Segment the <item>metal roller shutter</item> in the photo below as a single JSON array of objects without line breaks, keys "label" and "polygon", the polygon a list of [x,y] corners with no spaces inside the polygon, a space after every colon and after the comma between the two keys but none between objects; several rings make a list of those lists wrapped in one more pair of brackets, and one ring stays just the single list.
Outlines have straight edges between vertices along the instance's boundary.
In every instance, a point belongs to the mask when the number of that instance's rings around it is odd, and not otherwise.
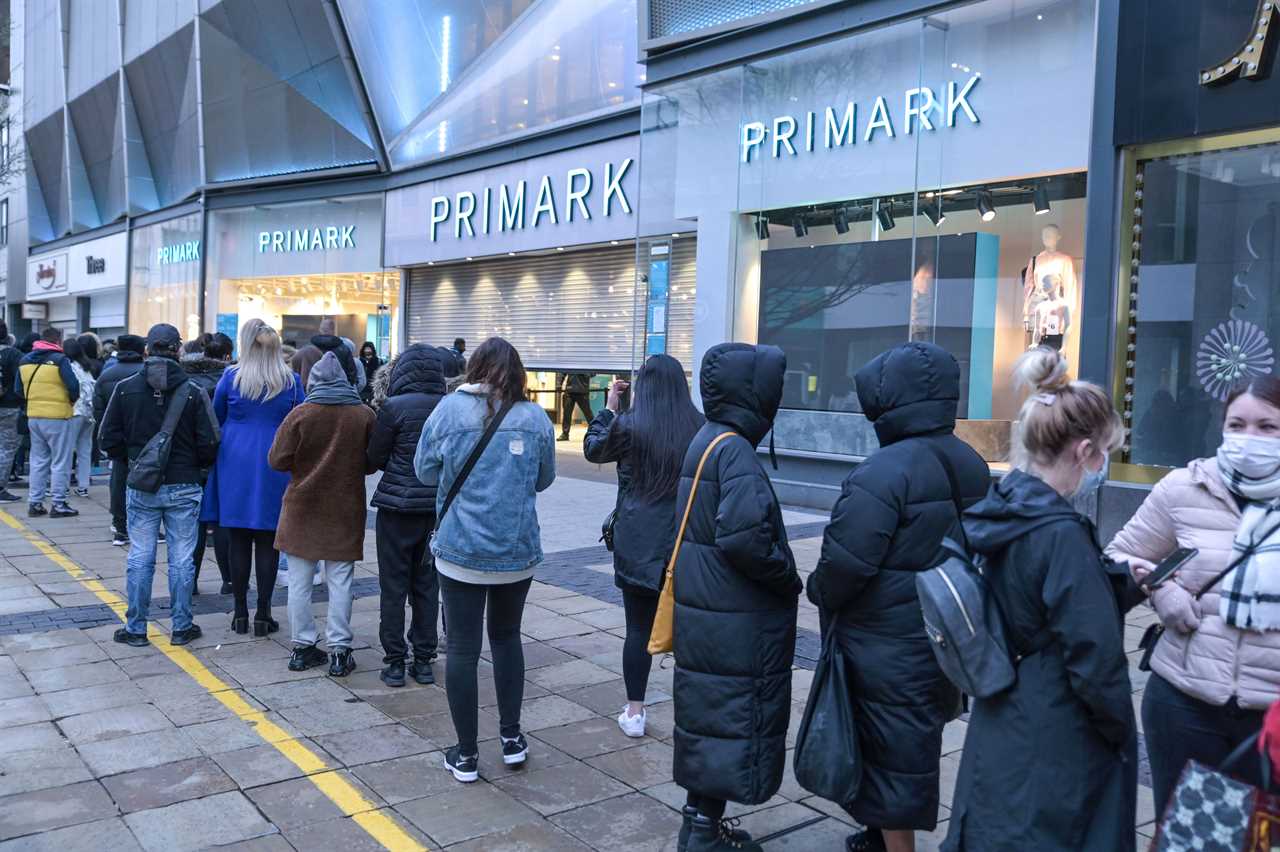
[{"label": "metal roller shutter", "polygon": [[[602,373],[631,370],[635,334],[632,317],[644,317],[643,303],[635,304],[635,247],[627,245],[543,255],[533,255],[410,269],[406,280],[407,341],[449,346],[455,337],[466,337],[472,350],[481,340],[497,334],[516,345],[528,369],[578,369]],[[669,309],[669,351],[685,363],[692,351],[695,268],[694,239],[676,241],[672,283],[678,288]]]},{"label": "metal roller shutter", "polygon": [[667,341],[667,353],[681,362],[686,371],[692,373],[696,365],[691,363],[693,355],[693,330],[696,302],[696,240],[688,237],[672,241],[671,288],[669,295]]}]

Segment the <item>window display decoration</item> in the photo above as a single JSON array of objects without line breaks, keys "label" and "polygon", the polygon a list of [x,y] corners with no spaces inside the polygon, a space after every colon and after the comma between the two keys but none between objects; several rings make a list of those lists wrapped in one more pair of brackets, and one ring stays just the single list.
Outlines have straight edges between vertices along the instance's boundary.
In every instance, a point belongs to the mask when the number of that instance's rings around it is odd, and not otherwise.
[{"label": "window display decoration", "polygon": [[1200,80],[1201,85],[1212,85],[1224,83],[1234,79],[1259,79],[1264,75],[1262,65],[1268,51],[1272,28],[1277,11],[1276,4],[1267,0],[1259,0],[1257,9],[1253,18],[1256,23],[1256,31],[1251,24],[1250,31],[1243,44],[1236,50],[1232,56],[1222,62],[1201,71]]},{"label": "window display decoration", "polygon": [[1269,373],[1275,363],[1273,349],[1265,333],[1256,325],[1247,321],[1234,319],[1220,324],[1207,334],[1200,345],[1197,355],[1197,376],[1206,392],[1221,402],[1225,401],[1232,387],[1241,379]]},{"label": "window display decoration", "polygon": [[1129,302],[1125,320],[1122,418],[1124,425],[1124,442],[1120,450],[1122,462],[1131,462],[1131,448],[1136,358],[1138,299],[1140,278],[1139,271],[1141,263],[1144,170],[1146,166],[1140,160],[1135,168],[1132,217],[1132,237],[1129,274]]}]

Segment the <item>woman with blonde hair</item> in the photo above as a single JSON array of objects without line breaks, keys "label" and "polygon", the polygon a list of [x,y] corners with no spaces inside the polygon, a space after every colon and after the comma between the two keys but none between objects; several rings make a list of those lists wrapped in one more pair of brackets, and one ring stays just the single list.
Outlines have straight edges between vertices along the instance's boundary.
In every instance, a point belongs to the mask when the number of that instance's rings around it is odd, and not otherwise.
[{"label": "woman with blonde hair", "polygon": [[284,492],[290,480],[289,474],[271,469],[266,458],[281,422],[305,397],[301,383],[282,358],[278,332],[259,319],[250,319],[241,329],[239,345],[240,361],[224,373],[214,393],[214,409],[223,431],[218,457],[207,486],[202,520],[215,522],[228,531],[230,568],[235,605],[231,627],[235,633],[247,634],[249,625],[247,597],[251,564],[256,567],[257,607],[253,622],[254,636],[264,636],[280,628],[271,615],[271,600],[280,559],[274,544]]},{"label": "woman with blonde hair", "polygon": [[973,701],[947,837],[941,849],[951,852],[1021,852],[1025,850],[1119,850],[1133,845],[1136,804],[1136,736],[1128,667],[1123,645],[1123,611],[1141,599],[1124,568],[1103,559],[1092,524],[1074,509],[1070,500],[1095,490],[1105,477],[1108,457],[1123,441],[1122,422],[1105,391],[1093,384],[1070,380],[1065,359],[1056,351],[1043,346],[1023,354],[1014,373],[1031,392],[1021,411],[1014,439],[1015,468],[991,487],[988,496],[965,512],[964,526],[970,549],[982,559],[986,578],[1002,615],[1018,678],[1004,693]]}]

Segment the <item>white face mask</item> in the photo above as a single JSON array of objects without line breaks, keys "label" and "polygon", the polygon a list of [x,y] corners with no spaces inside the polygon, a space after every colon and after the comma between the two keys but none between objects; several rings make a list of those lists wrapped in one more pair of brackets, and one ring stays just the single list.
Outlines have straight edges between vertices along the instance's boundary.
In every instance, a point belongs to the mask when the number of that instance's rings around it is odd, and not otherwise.
[{"label": "white face mask", "polygon": [[1280,438],[1234,433],[1225,433],[1217,454],[1219,462],[1227,468],[1248,479],[1255,480],[1267,479],[1280,472]]}]

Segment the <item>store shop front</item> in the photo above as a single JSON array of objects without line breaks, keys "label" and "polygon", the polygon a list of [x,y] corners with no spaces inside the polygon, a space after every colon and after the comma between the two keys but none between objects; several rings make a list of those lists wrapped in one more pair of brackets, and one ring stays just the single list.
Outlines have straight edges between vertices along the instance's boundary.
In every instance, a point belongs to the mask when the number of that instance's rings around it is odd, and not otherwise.
[{"label": "store shop front", "polygon": [[121,232],[33,255],[28,261],[27,304],[36,306],[30,313],[43,314],[42,321],[69,334],[92,331],[104,338],[113,337],[124,330],[125,320],[127,274],[126,262],[128,234]]},{"label": "store shop front", "polygon": [[864,363],[883,349],[908,340],[933,341],[954,353],[962,367],[959,433],[999,470],[1008,462],[1011,428],[1022,397],[1010,378],[1014,360],[1031,345],[1053,345],[1078,364],[1088,162],[1095,58],[1093,0],[985,0],[646,90],[641,141],[640,229],[674,219],[696,231],[699,278],[693,357],[727,339],[776,344],[787,352],[788,372],[774,442],[794,470],[814,459],[841,462],[824,486],[832,492],[850,461],[876,449],[875,433],[860,409],[852,378]]},{"label": "store shop front", "polygon": [[399,348],[399,282],[397,273],[382,269],[382,195],[331,198],[323,201],[211,210],[209,214],[209,251],[205,300],[204,329],[224,333],[237,340],[240,327],[250,319],[259,318],[280,331],[283,340],[302,346],[315,334],[321,318],[334,318],[340,334],[360,346],[365,340],[374,343],[383,358]]},{"label": "store shop front", "polygon": [[635,208],[638,186],[637,138],[629,137],[388,192],[386,265],[404,268],[406,341],[448,346],[459,336],[472,348],[489,336],[503,336],[517,347],[530,374],[530,387],[550,412],[559,406],[558,385],[568,372],[592,375],[592,409],[599,408],[611,377],[628,375],[649,352],[668,352],[689,366],[693,342],[696,242],[691,233],[674,231],[667,222],[638,241]]},{"label": "store shop front", "polygon": [[185,341],[201,334],[200,301],[203,248],[203,212],[196,211],[165,221],[133,228],[130,232],[130,273],[128,291],[127,327],[133,334],[145,334],[154,323],[168,323],[178,329]]}]

